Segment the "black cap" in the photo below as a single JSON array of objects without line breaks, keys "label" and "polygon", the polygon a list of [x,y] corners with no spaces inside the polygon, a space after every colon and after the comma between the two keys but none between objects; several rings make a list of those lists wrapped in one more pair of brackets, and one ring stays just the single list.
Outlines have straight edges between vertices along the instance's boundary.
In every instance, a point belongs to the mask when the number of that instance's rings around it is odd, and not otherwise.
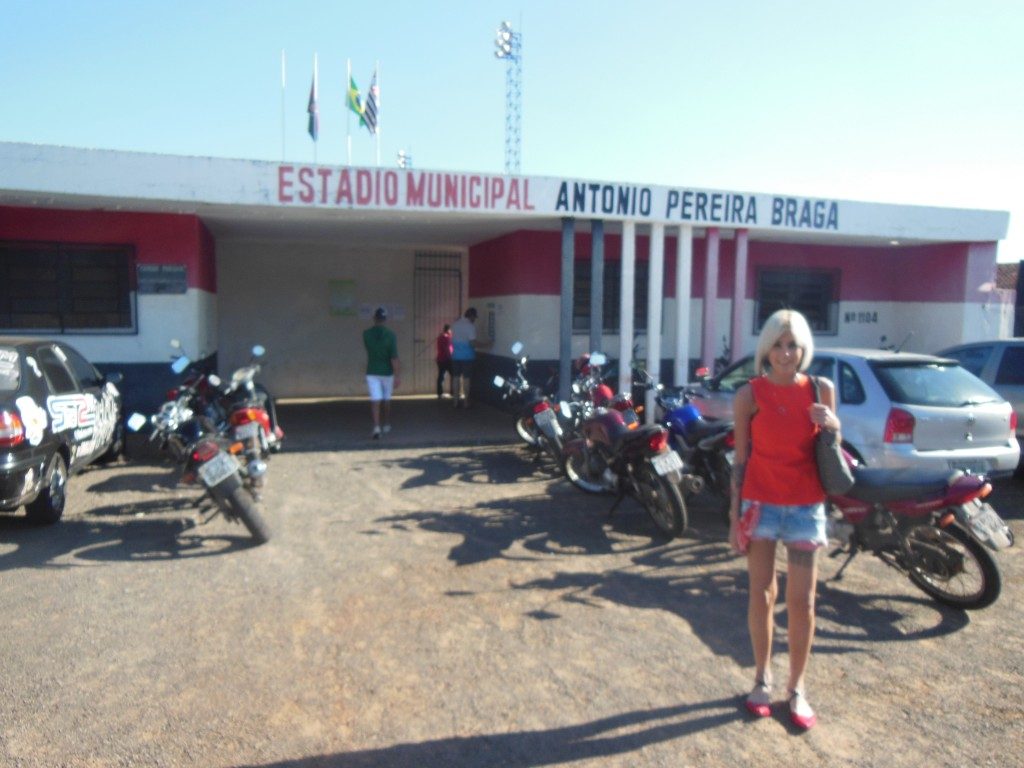
[{"label": "black cap", "polygon": [[387,309],[383,306],[379,306],[375,311],[373,316],[375,320],[386,320],[388,316]]}]

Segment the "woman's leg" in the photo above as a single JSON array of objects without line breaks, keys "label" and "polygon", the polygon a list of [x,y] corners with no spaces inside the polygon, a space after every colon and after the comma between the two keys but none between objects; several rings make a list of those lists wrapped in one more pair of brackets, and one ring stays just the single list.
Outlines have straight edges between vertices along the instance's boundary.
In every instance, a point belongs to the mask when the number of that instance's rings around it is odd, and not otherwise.
[{"label": "woman's leg", "polygon": [[752,540],[750,544],[748,554],[749,591],[748,624],[756,668],[756,680],[767,682],[768,669],[770,660],[773,634],[774,608],[778,591],[775,564],[776,541],[772,540]]},{"label": "woman's leg", "polygon": [[788,635],[790,670],[787,689],[791,691],[802,691],[805,671],[809,660],[815,625],[815,600],[817,573],[816,549],[797,548],[790,546],[788,550],[788,561],[786,591],[786,599],[788,619]]}]

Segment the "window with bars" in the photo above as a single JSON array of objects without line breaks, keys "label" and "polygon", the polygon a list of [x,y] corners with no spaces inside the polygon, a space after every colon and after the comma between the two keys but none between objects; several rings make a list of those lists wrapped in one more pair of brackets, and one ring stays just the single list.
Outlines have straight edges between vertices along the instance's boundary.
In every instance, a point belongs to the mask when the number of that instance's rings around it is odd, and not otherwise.
[{"label": "window with bars", "polygon": [[[586,333],[590,328],[590,301],[592,266],[590,260],[576,260],[574,264],[573,310],[573,332]],[[604,266],[603,295],[603,323],[602,332],[618,333],[620,329],[620,305],[621,261],[605,261]],[[646,331],[648,295],[648,261],[636,261],[635,266],[634,297],[634,331]]]},{"label": "window with bars", "polygon": [[839,276],[837,271],[827,270],[773,269],[766,268],[757,270],[757,289],[754,333],[759,332],[770,315],[780,309],[794,309],[805,316],[811,329],[815,334],[834,335],[838,330],[838,290]]},{"label": "window with bars", "polygon": [[134,261],[132,249],[126,246],[97,246],[62,244],[0,243],[0,329],[12,331],[43,331],[63,333],[136,330],[131,287],[131,271]]}]

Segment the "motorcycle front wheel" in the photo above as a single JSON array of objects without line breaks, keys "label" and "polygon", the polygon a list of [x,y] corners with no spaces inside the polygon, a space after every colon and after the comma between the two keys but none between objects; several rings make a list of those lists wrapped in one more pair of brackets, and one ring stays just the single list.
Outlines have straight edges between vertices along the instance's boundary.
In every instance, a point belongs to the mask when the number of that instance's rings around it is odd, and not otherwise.
[{"label": "motorcycle front wheel", "polygon": [[1001,593],[1001,578],[997,565],[986,549],[964,530],[954,525],[943,528],[927,525],[918,525],[907,533],[907,543],[911,553],[910,561],[906,563],[909,578],[917,587],[942,604],[966,610],[983,608],[994,603]]},{"label": "motorcycle front wheel", "polygon": [[260,513],[250,492],[243,486],[239,486],[230,492],[226,499],[233,515],[238,517],[257,543],[262,544],[268,542],[271,536],[269,527]]},{"label": "motorcycle front wheel", "polygon": [[574,451],[566,455],[563,461],[563,468],[566,476],[574,486],[588,493],[596,494],[609,492],[611,490],[601,476],[605,466],[603,462],[599,461],[597,455],[589,451]]},{"label": "motorcycle front wheel", "polygon": [[664,476],[659,476],[648,461],[639,469],[635,481],[637,499],[646,510],[655,524],[662,533],[670,538],[678,537],[688,524],[686,507],[678,487]]},{"label": "motorcycle front wheel", "polygon": [[529,446],[537,446],[539,433],[531,417],[521,416],[516,420],[516,430],[520,438]]}]

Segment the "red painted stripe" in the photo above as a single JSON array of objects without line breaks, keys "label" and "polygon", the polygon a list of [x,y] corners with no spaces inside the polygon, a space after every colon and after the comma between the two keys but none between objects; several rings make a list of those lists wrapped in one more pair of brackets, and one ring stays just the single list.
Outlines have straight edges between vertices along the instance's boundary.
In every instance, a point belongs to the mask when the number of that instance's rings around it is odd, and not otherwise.
[{"label": "red painted stripe", "polygon": [[202,221],[194,215],[49,209],[0,206],[0,240],[117,245],[133,245],[137,264],[185,264],[188,286],[216,293],[215,242]]}]

